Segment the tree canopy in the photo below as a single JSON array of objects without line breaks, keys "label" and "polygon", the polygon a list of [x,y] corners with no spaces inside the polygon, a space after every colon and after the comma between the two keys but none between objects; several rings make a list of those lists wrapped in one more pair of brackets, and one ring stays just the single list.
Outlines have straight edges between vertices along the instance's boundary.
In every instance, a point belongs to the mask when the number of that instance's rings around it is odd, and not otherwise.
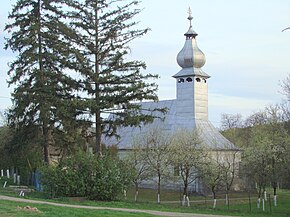
[{"label": "tree canopy", "polygon": [[[147,67],[144,62],[136,60],[131,60],[129,56],[130,52],[129,43],[133,40],[146,34],[149,29],[135,29],[138,22],[134,21],[134,17],[142,11],[137,8],[139,2],[122,0],[108,1],[104,0],[100,1],[87,0],[89,1],[73,1],[70,6],[74,8],[71,14],[72,20],[71,25],[75,31],[75,37],[72,41],[73,45],[78,47],[79,51],[76,61],[76,65],[81,66],[76,69],[82,76],[79,85],[79,90],[86,94],[78,102],[78,106],[83,114],[89,113],[90,116],[95,116],[96,136],[95,152],[100,152],[102,132],[107,136],[116,135],[116,128],[121,125],[125,126],[132,125],[137,125],[141,122],[152,121],[154,116],[141,113],[141,104],[135,103],[144,100],[157,100],[156,90],[158,85],[145,81],[159,77],[153,74],[145,74],[141,71]],[[114,118],[108,119],[104,119],[102,114],[113,114]]]},{"label": "tree canopy", "polygon": [[[137,102],[144,100],[157,100],[157,85],[150,80],[158,77],[157,75],[143,73],[146,66],[143,61],[131,60],[130,53],[130,42],[148,32],[148,28],[140,30],[136,28],[138,22],[134,21],[134,16],[142,11],[137,8],[139,1],[116,0],[112,1],[104,0],[95,1],[91,0],[82,1],[66,0],[18,0],[14,6],[9,16],[10,23],[5,28],[11,35],[6,41],[5,48],[14,51],[17,55],[16,59],[10,64],[9,75],[9,85],[16,85],[12,95],[13,107],[9,111],[9,125],[20,131],[27,130],[24,128],[38,129],[32,131],[36,134],[28,136],[40,138],[39,143],[43,149],[43,158],[45,162],[49,162],[50,146],[61,146],[56,143],[57,138],[67,138],[62,141],[67,145],[79,141],[72,136],[77,132],[87,132],[89,127],[95,126],[96,131],[94,133],[96,139],[95,152],[100,153],[102,135],[116,136],[116,128],[120,125],[137,125],[143,122],[152,121],[154,117],[150,114],[141,112],[141,106]],[[114,114],[114,119],[106,119],[102,114]]]}]

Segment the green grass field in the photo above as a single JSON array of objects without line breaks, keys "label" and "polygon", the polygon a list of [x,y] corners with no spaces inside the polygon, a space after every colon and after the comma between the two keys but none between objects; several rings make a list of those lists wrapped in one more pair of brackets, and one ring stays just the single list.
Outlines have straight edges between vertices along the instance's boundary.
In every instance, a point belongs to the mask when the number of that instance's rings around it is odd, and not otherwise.
[{"label": "green grass field", "polygon": [[[156,204],[156,191],[148,189],[141,189],[139,195],[139,201],[134,203],[134,191],[132,190],[128,191],[127,198],[120,197],[119,201],[109,202],[90,201],[86,200],[80,202],[73,200],[70,198],[46,199],[48,197],[42,193],[36,192],[27,194],[24,198],[43,200],[59,203],[77,204],[84,205],[123,208],[127,208],[145,210],[152,210],[176,212],[197,213],[221,215],[257,217],[267,216],[282,217],[290,217],[290,190],[278,190],[278,207],[273,207],[273,202],[271,199],[271,208],[268,200],[265,205],[265,211],[257,208],[256,201],[256,195],[252,193],[251,200],[251,204],[249,204],[248,194],[244,193],[236,193],[230,195],[230,206],[228,207],[222,199],[225,195],[219,195],[220,200],[218,201],[216,210],[212,210],[212,202],[210,197],[191,196],[191,207],[182,207],[179,202],[180,198],[180,194],[178,192],[168,191],[163,191],[161,194],[161,204]],[[46,205],[12,202],[0,200],[0,217],[13,216],[95,216],[153,216],[148,214],[121,212],[102,210],[88,210],[73,208],[58,207]],[[17,196],[17,193],[13,192],[7,188],[4,189],[0,179],[0,194],[4,195]],[[26,211],[19,208],[20,207],[29,206],[36,207],[40,212],[36,212]],[[269,193],[272,193],[269,188]]]},{"label": "green grass field", "polygon": [[[0,201],[0,217],[19,217],[30,216],[53,217],[89,217],[87,216],[94,217],[100,216],[109,217],[114,217],[112,216],[121,217],[136,217],[138,216],[145,217],[154,216],[149,214],[141,213],[133,213],[117,211],[103,210],[92,210],[73,208],[62,207],[50,206],[52,205],[32,204],[15,202],[7,201]],[[24,210],[23,207],[28,206],[35,207],[40,211],[34,211]]]}]

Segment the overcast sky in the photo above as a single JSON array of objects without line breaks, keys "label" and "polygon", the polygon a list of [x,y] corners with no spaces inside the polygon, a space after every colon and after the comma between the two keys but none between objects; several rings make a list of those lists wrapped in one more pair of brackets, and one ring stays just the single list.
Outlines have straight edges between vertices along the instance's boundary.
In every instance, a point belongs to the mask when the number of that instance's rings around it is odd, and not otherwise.
[{"label": "overcast sky", "polygon": [[[132,45],[132,58],[143,60],[147,63],[147,73],[157,73],[162,77],[158,80],[159,88],[158,94],[160,99],[175,99],[175,80],[171,76],[177,73],[180,69],[176,62],[176,55],[182,49],[185,40],[184,33],[188,30],[189,24],[187,17],[188,6],[192,8],[193,28],[198,34],[197,39],[198,46],[204,53],[207,60],[203,70],[212,77],[208,80],[209,96],[209,118],[215,126],[219,126],[221,113],[241,114],[245,117],[254,112],[262,109],[267,105],[280,102],[283,97],[279,92],[281,89],[279,84],[290,72],[290,31],[280,32],[285,28],[290,26],[290,0],[284,0],[199,0],[143,0],[140,7],[145,9],[137,18],[140,22],[139,27],[148,27],[152,29],[146,36],[136,40]],[[6,82],[8,68],[7,63],[13,59],[13,53],[3,50],[4,42],[4,36],[8,36],[3,30],[12,4],[16,0],[2,0],[0,10],[0,99],[0,110],[11,106],[10,95],[12,88],[8,89]]]}]

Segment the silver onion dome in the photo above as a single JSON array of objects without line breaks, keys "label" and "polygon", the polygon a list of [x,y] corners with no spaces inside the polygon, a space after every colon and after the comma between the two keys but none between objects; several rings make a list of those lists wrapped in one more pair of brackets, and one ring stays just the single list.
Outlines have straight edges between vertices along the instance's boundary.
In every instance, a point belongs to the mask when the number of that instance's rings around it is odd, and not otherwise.
[{"label": "silver onion dome", "polygon": [[197,44],[196,39],[195,39],[198,34],[192,29],[192,26],[191,22],[193,18],[191,15],[191,11],[189,8],[189,15],[188,19],[190,22],[190,26],[188,30],[184,35],[186,36],[186,40],[184,46],[177,56],[177,62],[180,67],[185,68],[191,68],[189,67],[199,68],[203,67],[206,61],[204,53],[198,48]]}]

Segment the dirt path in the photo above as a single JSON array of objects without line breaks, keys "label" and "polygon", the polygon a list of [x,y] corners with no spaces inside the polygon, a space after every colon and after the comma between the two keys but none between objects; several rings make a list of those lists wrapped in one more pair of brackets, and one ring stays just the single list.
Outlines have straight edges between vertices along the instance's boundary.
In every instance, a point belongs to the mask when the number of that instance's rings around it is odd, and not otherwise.
[{"label": "dirt path", "polygon": [[145,213],[154,215],[158,216],[175,217],[231,217],[229,216],[214,215],[200,214],[182,213],[168,212],[149,210],[144,210],[132,209],[122,208],[102,207],[88,206],[82,205],[78,205],[64,204],[52,202],[42,201],[33,200],[21,198],[12,197],[6,196],[1,196],[0,194],[0,200],[5,200],[18,202],[22,202],[38,204],[45,204],[55,206],[65,207],[78,208],[88,209],[99,210],[106,210],[121,211],[139,213]]}]

